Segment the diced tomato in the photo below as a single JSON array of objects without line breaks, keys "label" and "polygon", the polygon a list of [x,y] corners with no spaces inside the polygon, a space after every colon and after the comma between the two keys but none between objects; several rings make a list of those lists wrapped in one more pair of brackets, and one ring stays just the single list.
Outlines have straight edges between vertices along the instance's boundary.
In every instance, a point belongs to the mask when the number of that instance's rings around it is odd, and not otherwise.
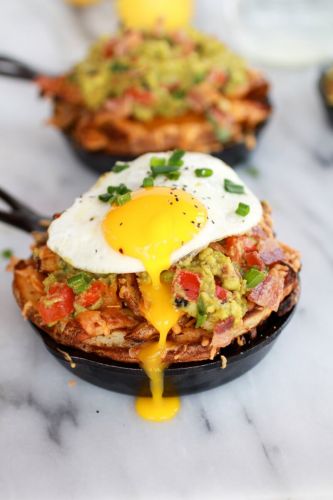
[{"label": "diced tomato", "polygon": [[208,76],[207,80],[211,83],[217,85],[217,86],[221,86],[225,84],[227,80],[227,75],[224,71],[220,70],[213,69]]},{"label": "diced tomato", "polygon": [[74,308],[74,292],[70,287],[63,283],[55,283],[49,290],[46,296],[41,298],[37,307],[44,323],[49,324],[63,319],[73,312]]},{"label": "diced tomato", "polygon": [[243,251],[243,246],[241,237],[234,236],[230,237],[229,237],[224,240],[224,244],[226,251],[227,254],[231,259],[234,262],[240,263],[242,259]]},{"label": "diced tomato", "polygon": [[189,271],[185,270],[181,270],[176,273],[175,280],[175,284],[179,286],[184,293],[186,299],[191,301],[195,301],[198,299],[200,288],[200,276],[196,273]]},{"label": "diced tomato", "polygon": [[149,105],[153,103],[154,97],[152,93],[148,91],[135,87],[131,87],[126,91],[126,95],[131,97],[136,101],[141,104],[145,105]]},{"label": "diced tomato", "polygon": [[249,267],[256,267],[260,270],[264,270],[265,268],[265,264],[263,260],[261,258],[258,252],[254,251],[250,252],[248,252],[245,254],[245,258],[246,262]]},{"label": "diced tomato", "polygon": [[251,237],[244,236],[243,239],[243,243],[244,249],[246,252],[250,252],[255,250],[257,246],[257,242],[255,238]]},{"label": "diced tomato", "polygon": [[216,292],[216,297],[223,302],[226,302],[227,300],[227,290],[222,287],[223,286],[217,285],[216,284],[215,294]]},{"label": "diced tomato", "polygon": [[78,304],[79,304],[84,307],[89,307],[96,303],[99,299],[100,300],[103,294],[106,290],[106,285],[101,281],[96,280],[92,283],[87,290],[81,293],[77,299]]}]

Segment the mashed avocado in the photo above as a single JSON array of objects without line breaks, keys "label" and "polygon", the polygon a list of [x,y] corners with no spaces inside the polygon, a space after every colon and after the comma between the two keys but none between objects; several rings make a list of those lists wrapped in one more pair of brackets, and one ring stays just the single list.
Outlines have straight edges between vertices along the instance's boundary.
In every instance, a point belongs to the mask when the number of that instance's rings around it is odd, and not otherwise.
[{"label": "mashed avocado", "polygon": [[189,108],[188,96],[191,91],[200,87],[204,83],[208,85],[207,92],[218,90],[226,95],[230,94],[247,80],[247,69],[244,61],[215,39],[190,29],[186,33],[169,35],[135,32],[136,39],[131,32],[121,32],[113,38],[102,38],[92,46],[86,58],[74,68],[69,76],[72,82],[79,86],[85,105],[92,110],[101,109],[107,100],[120,98],[130,95],[133,88],[142,92],[142,96],[136,94],[130,115],[139,120],[149,120],[156,116],[174,117],[185,113]]},{"label": "mashed avocado", "polygon": [[[246,282],[242,277],[229,258],[220,252],[208,247],[194,257],[188,257],[184,259],[179,263],[179,267],[197,273],[201,276],[200,297],[200,302],[203,304],[206,314],[205,320],[201,326],[208,330],[212,330],[216,322],[227,318],[230,316],[234,317],[235,324],[239,323],[247,310],[247,302],[245,298],[246,286]],[[189,302],[180,308],[193,317],[197,317],[198,313],[198,302]],[[216,295],[216,279],[220,282],[222,287],[227,291],[227,300],[223,303]]]}]

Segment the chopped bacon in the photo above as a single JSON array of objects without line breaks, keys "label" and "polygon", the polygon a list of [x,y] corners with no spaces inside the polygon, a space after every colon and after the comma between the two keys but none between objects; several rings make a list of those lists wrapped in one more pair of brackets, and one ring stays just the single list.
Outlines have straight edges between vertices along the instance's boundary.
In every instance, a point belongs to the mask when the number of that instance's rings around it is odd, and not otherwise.
[{"label": "chopped bacon", "polygon": [[225,289],[221,286],[220,285],[216,285],[215,293],[217,298],[223,302],[226,302],[227,300],[227,290]]},{"label": "chopped bacon", "polygon": [[225,347],[230,344],[233,338],[233,334],[232,329],[234,322],[234,318],[231,316],[226,319],[217,322],[214,328],[212,342],[212,346],[222,348],[220,347]]},{"label": "chopped bacon", "polygon": [[254,251],[250,252],[245,253],[245,260],[248,266],[251,267],[256,267],[260,270],[264,270],[265,268],[265,264],[263,260],[261,258],[258,252]]},{"label": "chopped bacon", "polygon": [[242,239],[243,239],[243,243],[244,249],[246,252],[250,252],[255,250],[257,246],[257,241],[254,237],[248,236],[243,236]]},{"label": "chopped bacon", "polygon": [[260,256],[266,265],[270,265],[284,259],[284,253],[282,249],[276,240],[272,238],[267,239],[262,241],[260,245]]},{"label": "chopped bacon", "polygon": [[108,99],[105,104],[105,108],[109,111],[113,113],[113,115],[122,118],[128,117],[131,113],[133,105],[133,103],[131,97],[126,95],[112,99]]},{"label": "chopped bacon", "polygon": [[136,319],[118,308],[113,307],[109,307],[102,310],[102,317],[106,322],[109,329],[110,330],[120,329],[131,328],[135,327],[138,323]]},{"label": "chopped bacon", "polygon": [[278,273],[274,274],[270,273],[261,283],[251,290],[248,296],[249,300],[262,307],[268,308],[273,311],[277,311],[283,296],[284,282],[284,278],[280,275]]},{"label": "chopped bacon", "polygon": [[232,261],[237,263],[241,263],[243,255],[243,246],[241,237],[233,236],[229,237],[224,240],[225,249],[225,253],[229,256]]},{"label": "chopped bacon", "polygon": [[59,268],[59,257],[45,245],[41,247],[40,247],[38,255],[40,260],[40,270],[43,272],[47,272],[51,273],[55,271]]},{"label": "chopped bacon", "polygon": [[[84,311],[77,315],[77,320],[85,331],[89,337],[93,337],[103,335],[109,335],[110,329],[106,321],[102,316],[100,311]],[[83,338],[80,339],[83,340]]]},{"label": "chopped bacon", "polygon": [[213,84],[219,86],[223,86],[226,82],[228,78],[226,73],[224,71],[216,69],[212,69],[209,74],[206,80]]},{"label": "chopped bacon", "polygon": [[141,295],[138,286],[136,278],[134,274],[127,273],[119,276],[118,280],[119,286],[119,296],[134,313],[134,314],[141,317]]}]

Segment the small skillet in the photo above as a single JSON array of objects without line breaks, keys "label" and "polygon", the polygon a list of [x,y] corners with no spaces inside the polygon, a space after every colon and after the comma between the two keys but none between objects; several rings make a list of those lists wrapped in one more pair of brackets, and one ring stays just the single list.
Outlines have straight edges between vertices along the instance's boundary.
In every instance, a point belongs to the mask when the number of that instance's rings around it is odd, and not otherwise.
[{"label": "small skillet", "polygon": [[[222,353],[227,360],[227,365],[222,370],[222,362],[219,356],[211,361],[204,361],[171,365],[165,372],[165,395],[196,393],[216,387],[232,380],[238,377],[255,366],[270,350],[285,327],[293,316],[296,305],[285,314],[281,315],[274,313],[257,329],[257,335],[255,339],[247,338],[245,345],[241,346],[235,343],[223,349]],[[33,329],[42,339],[47,349],[65,368],[72,370],[74,374],[86,381],[109,390],[132,395],[150,395],[149,381],[143,370],[137,365],[133,365],[117,362],[56,343],[50,336],[30,322]],[[27,232],[38,231],[45,231],[45,218],[24,205],[6,192],[0,188],[0,198],[10,207],[11,211],[0,211],[0,220]],[[288,302],[288,296],[282,304],[281,310]]]},{"label": "small skillet", "polygon": [[[132,161],[136,156],[126,155],[113,155],[102,152],[91,152],[86,150],[69,135],[63,132],[63,136],[68,146],[74,155],[86,166],[99,173],[103,173],[110,170],[116,161]],[[0,76],[4,76],[32,81],[45,72],[40,72],[26,64],[8,56],[0,55]],[[234,166],[247,160],[251,152],[244,142],[239,142],[224,146],[226,147],[222,151],[211,153],[212,155],[217,157],[224,161],[229,165]],[[258,138],[261,132],[267,123],[268,119],[256,128],[256,137]]]}]

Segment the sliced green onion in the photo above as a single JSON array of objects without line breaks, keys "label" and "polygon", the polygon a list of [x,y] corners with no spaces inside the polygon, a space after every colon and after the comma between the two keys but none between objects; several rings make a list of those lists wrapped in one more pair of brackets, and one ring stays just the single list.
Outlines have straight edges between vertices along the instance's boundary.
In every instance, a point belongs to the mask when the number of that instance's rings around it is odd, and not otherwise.
[{"label": "sliced green onion", "polygon": [[197,328],[201,327],[203,325],[207,318],[206,308],[205,304],[201,295],[200,294],[197,302],[197,306],[196,327]]},{"label": "sliced green onion", "polygon": [[175,172],[179,170],[179,166],[171,165],[164,165],[162,166],[151,166],[151,170],[154,177],[155,175],[155,177],[162,174],[170,174],[171,172]]},{"label": "sliced green onion", "polygon": [[150,176],[149,177],[145,177],[143,180],[142,187],[153,187],[154,185],[154,178]]},{"label": "sliced green onion", "polygon": [[224,188],[227,192],[239,194],[244,194],[244,186],[242,185],[236,184],[232,181],[228,179],[224,179]]},{"label": "sliced green onion", "polygon": [[129,192],[127,192],[123,194],[118,194],[115,198],[115,203],[120,206],[121,205],[123,205],[131,199],[131,193]]},{"label": "sliced green onion", "polygon": [[245,274],[245,279],[247,283],[247,288],[254,288],[264,280],[266,275],[264,273],[253,267],[252,266]]},{"label": "sliced green onion", "polygon": [[168,160],[168,165],[177,166],[179,167],[183,165],[183,163],[182,159],[185,154],[185,151],[178,149],[179,150],[175,150],[171,155]]},{"label": "sliced green onion", "polygon": [[195,169],[195,175],[200,178],[209,177],[213,175],[213,170],[208,168],[202,168],[198,169]]},{"label": "sliced green onion", "polygon": [[250,206],[246,204],[240,202],[235,212],[239,215],[243,217],[247,216],[249,214],[250,210]]},{"label": "sliced green onion", "polygon": [[67,284],[72,288],[75,294],[77,294],[81,293],[87,289],[92,279],[91,277],[84,273],[80,273],[73,276],[67,280]]},{"label": "sliced green onion", "polygon": [[129,67],[128,65],[123,63],[119,61],[115,61],[110,65],[110,69],[114,72],[121,72],[126,71],[130,68]]},{"label": "sliced green onion", "polygon": [[115,173],[119,173],[124,170],[130,167],[128,163],[123,163],[117,162],[113,167],[112,171]]},{"label": "sliced green onion", "polygon": [[117,192],[117,187],[115,186],[108,186],[107,189],[107,194],[108,192],[111,196],[112,195]]},{"label": "sliced green onion", "polygon": [[127,194],[125,193],[129,193],[131,192],[131,188],[130,190],[126,185],[122,183],[122,184],[119,185],[116,189],[116,193],[120,195]]},{"label": "sliced green onion", "polygon": [[166,165],[166,159],[162,157],[158,157],[154,156],[150,158],[150,166],[153,167],[161,167]]},{"label": "sliced green onion", "polygon": [[181,172],[177,171],[173,171],[175,172],[169,172],[171,173],[167,174],[167,178],[170,180],[178,180],[181,174]]},{"label": "sliced green onion", "polygon": [[105,202],[109,202],[112,197],[112,195],[108,193],[104,193],[104,194],[99,195],[99,197],[98,197],[100,201]]},{"label": "sliced green onion", "polygon": [[5,259],[10,259],[12,257],[13,253],[14,252],[10,249],[4,249],[1,253],[1,257]]},{"label": "sliced green onion", "polygon": [[177,99],[183,99],[186,95],[186,91],[181,89],[177,89],[173,91],[172,92],[172,96]]}]

